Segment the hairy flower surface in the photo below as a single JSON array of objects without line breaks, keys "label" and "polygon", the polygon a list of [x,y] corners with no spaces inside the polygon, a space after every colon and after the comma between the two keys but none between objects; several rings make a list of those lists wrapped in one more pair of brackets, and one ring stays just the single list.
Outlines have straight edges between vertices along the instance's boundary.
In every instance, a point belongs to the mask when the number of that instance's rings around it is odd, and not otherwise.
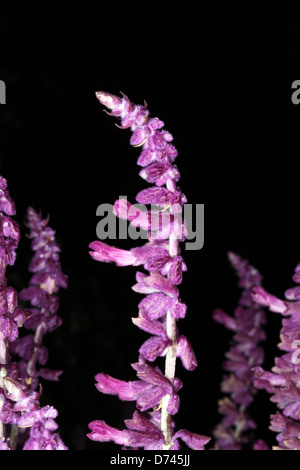
[{"label": "hairy flower surface", "polygon": [[[135,325],[152,336],[142,344],[139,350],[139,361],[132,366],[136,372],[138,380],[127,382],[102,373],[96,375],[97,389],[103,393],[116,395],[122,400],[135,401],[137,410],[132,419],[125,421],[126,429],[121,431],[111,427],[102,421],[93,421],[89,426],[92,432],[88,436],[91,440],[102,441],[113,441],[127,449],[179,449],[179,438],[193,449],[202,450],[211,438],[184,430],[175,431],[173,417],[179,410],[179,398],[178,391],[182,385],[181,381],[175,377],[176,359],[180,358],[184,368],[191,371],[198,365],[190,341],[183,335],[179,336],[176,322],[186,315],[186,305],[180,301],[178,285],[182,282],[182,274],[187,268],[180,253],[179,241],[185,241],[186,229],[181,217],[183,204],[188,200],[176,184],[181,177],[177,167],[173,162],[177,155],[177,149],[171,143],[173,139],[172,135],[163,129],[164,123],[157,118],[150,118],[147,106],[133,105],[124,93],[121,98],[106,92],[97,92],[97,97],[101,103],[111,110],[109,114],[121,118],[121,128],[130,128],[132,132],[130,142],[132,146],[142,148],[137,164],[143,167],[139,175],[153,185],[137,193],[136,200],[139,204],[151,205],[151,210],[142,211],[126,200],[122,199],[115,201],[114,212],[116,216],[128,220],[133,227],[140,227],[148,231],[148,241],[145,245],[128,250],[123,250],[106,244],[100,241],[95,241],[90,244],[90,255],[96,260],[104,262],[114,262],[119,266],[142,266],[146,272],[138,271],[136,275],[136,283],[133,287],[134,291],[146,295],[139,304],[138,317],[131,319]],[[164,373],[154,364],[157,357],[165,357],[165,369]]]},{"label": "hairy flower surface", "polygon": [[216,439],[216,450],[241,450],[245,444],[249,444],[249,430],[256,428],[256,424],[249,415],[248,408],[253,401],[256,390],[253,384],[253,367],[262,365],[264,355],[260,342],[266,338],[262,326],[265,322],[265,314],[258,303],[251,298],[251,289],[255,286],[260,286],[262,278],[258,271],[238,255],[229,252],[228,257],[239,278],[238,286],[243,289],[239,304],[232,317],[220,309],[216,309],[213,314],[214,319],[235,333],[233,337],[232,347],[226,354],[226,359],[222,366],[228,373],[224,377],[220,388],[227,395],[219,401],[219,412],[224,416],[214,431],[214,435]]}]

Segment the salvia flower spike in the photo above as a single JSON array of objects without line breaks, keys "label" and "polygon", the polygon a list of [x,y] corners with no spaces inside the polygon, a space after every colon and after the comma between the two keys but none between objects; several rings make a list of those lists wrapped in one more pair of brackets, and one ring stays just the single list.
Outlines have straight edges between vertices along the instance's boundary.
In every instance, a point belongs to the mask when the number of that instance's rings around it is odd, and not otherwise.
[{"label": "salvia flower spike", "polygon": [[59,327],[62,323],[62,319],[57,315],[59,304],[57,293],[61,287],[66,289],[67,285],[67,276],[62,273],[59,257],[60,249],[55,239],[55,231],[48,226],[49,216],[45,219],[30,206],[27,211],[27,226],[30,230],[29,237],[32,241],[31,244],[34,255],[29,266],[29,271],[33,273],[28,287],[22,290],[19,295],[20,299],[31,302],[31,314],[24,324],[25,329],[34,330],[34,335],[30,334],[19,339],[14,344],[14,351],[21,357],[21,361],[24,377],[32,382],[32,389],[36,389],[39,377],[49,380],[57,380],[62,371],[58,370],[53,370],[43,367],[37,369],[38,364],[44,366],[48,358],[48,352],[46,348],[43,344],[43,338],[46,333],[53,331]]},{"label": "salvia flower spike", "polygon": [[[226,353],[226,360],[223,365],[224,369],[228,372],[223,378],[221,385],[221,391],[227,394],[219,402],[219,412],[224,416],[213,432],[216,440],[215,448],[219,450],[243,450],[245,445],[249,445],[251,431],[256,428],[256,424],[249,414],[248,407],[253,401],[257,391],[253,384],[254,373],[253,368],[262,364],[264,357],[264,352],[260,343],[265,337],[263,326],[266,320],[264,312],[259,304],[253,300],[251,296],[252,288],[259,288],[262,278],[258,271],[245,260],[235,253],[229,252],[228,257],[239,278],[238,286],[242,288],[242,295],[233,317],[218,308],[213,313],[213,318],[230,330],[234,332],[231,349]],[[265,443],[253,440],[253,445],[265,447]]]},{"label": "salvia flower spike", "polygon": [[19,330],[33,314],[29,311],[19,306],[17,292],[12,288],[7,286],[5,274],[6,266],[15,264],[16,252],[20,238],[20,232],[18,226],[11,217],[15,212],[15,206],[7,190],[7,181],[0,176],[0,307],[0,450],[13,450],[18,448],[18,441],[24,450],[63,450],[67,449],[57,432],[57,425],[54,420],[58,413],[53,407],[48,405],[41,407],[39,399],[42,393],[41,387],[36,391],[32,386],[32,376],[25,374],[22,361],[14,362],[16,345],[19,340]]},{"label": "salvia flower spike", "polygon": [[[275,364],[270,371],[266,371],[258,365],[255,369],[255,378],[254,383],[257,388],[266,390],[271,395],[271,401],[276,403],[279,410],[273,415],[271,415],[271,423],[269,429],[277,433],[276,437],[278,445],[273,447],[274,450],[300,450],[300,352],[299,348],[300,344],[300,290],[299,286],[295,286],[289,289],[285,292],[285,300],[279,299],[268,292],[263,288],[259,286],[253,288],[252,296],[254,301],[264,306],[267,306],[271,312],[275,312],[283,315],[280,337],[280,342],[277,347],[285,353],[280,356],[275,358]],[[300,263],[296,267],[293,279],[295,283],[300,284]]]},{"label": "salvia flower spike", "polygon": [[[100,241],[95,241],[90,244],[90,254],[96,260],[106,262],[114,262],[119,266],[143,266],[146,272],[138,271],[133,289],[137,292],[146,295],[139,304],[138,317],[132,319],[133,323],[151,335],[140,348],[138,361],[132,365],[137,375],[137,381],[126,382],[102,373],[96,375],[97,389],[103,393],[117,395],[121,400],[136,401],[136,410],[131,419],[125,420],[126,429],[120,430],[112,428],[103,421],[93,421],[89,426],[91,430],[87,437],[96,441],[113,441],[127,449],[154,449],[175,450],[180,448],[179,438],[192,449],[202,450],[211,438],[182,429],[175,431],[174,416],[179,410],[179,390],[182,386],[180,379],[175,377],[176,361],[178,357],[186,369],[192,371],[197,365],[196,357],[188,338],[178,333],[177,321],[186,315],[186,305],[180,301],[178,285],[182,282],[182,273],[187,269],[180,252],[179,241],[185,241],[186,230],[181,218],[183,204],[188,200],[177,185],[180,174],[174,162],[178,152],[172,143],[173,137],[169,132],[163,129],[164,123],[157,118],[150,118],[146,103],[142,106],[133,104],[122,92],[122,98],[106,92],[95,93],[100,102],[110,110],[109,114],[121,118],[121,129],[130,128],[132,132],[130,144],[142,150],[137,162],[142,168],[140,176],[153,185],[137,193],[136,201],[141,204],[158,206],[156,210],[135,214],[132,204],[122,199],[115,201],[114,211],[117,216],[127,220],[135,227],[140,226],[148,231],[148,242],[143,246],[126,251],[106,244]],[[165,368],[164,373],[154,364],[157,357],[165,357]]]}]

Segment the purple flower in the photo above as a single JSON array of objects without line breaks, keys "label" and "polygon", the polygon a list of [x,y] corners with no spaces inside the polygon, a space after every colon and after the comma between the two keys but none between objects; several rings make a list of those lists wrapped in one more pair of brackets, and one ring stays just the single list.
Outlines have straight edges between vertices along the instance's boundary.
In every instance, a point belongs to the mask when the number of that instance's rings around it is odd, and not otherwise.
[{"label": "purple flower", "polygon": [[[153,185],[139,192],[135,198],[139,204],[159,206],[157,210],[140,210],[123,198],[114,203],[114,212],[116,216],[129,221],[132,226],[142,228],[148,232],[148,242],[143,246],[125,250],[108,245],[100,241],[90,243],[91,255],[97,261],[114,262],[119,266],[142,266],[147,272],[138,271],[133,291],[147,295],[140,301],[138,318],[132,318],[133,324],[152,335],[139,347],[139,361],[131,365],[136,371],[138,380],[127,382],[102,373],[96,376],[98,390],[105,393],[116,395],[122,400],[135,401],[137,410],[131,419],[125,421],[126,429],[120,431],[107,425],[104,421],[93,421],[89,426],[92,432],[88,436],[91,440],[102,441],[112,441],[128,449],[179,449],[179,438],[193,449],[203,450],[210,438],[183,430],[176,431],[173,419],[179,408],[179,398],[178,391],[182,385],[181,380],[175,377],[176,359],[180,358],[184,367],[192,372],[197,365],[196,357],[189,341],[184,335],[179,336],[176,322],[186,314],[186,306],[180,301],[178,285],[182,283],[182,275],[187,268],[180,253],[179,241],[185,241],[186,229],[181,217],[183,204],[188,200],[176,184],[181,177],[177,167],[173,162],[177,155],[177,149],[170,143],[173,139],[172,135],[163,129],[164,123],[156,118],[149,118],[148,105],[141,106],[133,105],[124,94],[120,98],[105,92],[97,92],[98,100],[112,111],[108,114],[121,117],[121,128],[131,128],[132,134],[129,144],[142,149],[137,163],[143,167],[139,175]],[[165,357],[165,375],[154,364],[158,357]]]},{"label": "purple flower", "polygon": [[62,319],[56,314],[58,309],[58,297],[55,295],[61,287],[65,288],[67,285],[67,276],[62,273],[59,258],[60,249],[55,240],[55,231],[48,226],[49,218],[43,219],[33,208],[29,207],[27,213],[27,225],[30,230],[29,236],[32,240],[31,244],[34,254],[29,266],[29,270],[34,273],[30,281],[29,287],[22,290],[19,295],[22,300],[30,301],[32,307],[30,317],[25,323],[25,328],[34,330],[35,334],[24,336],[15,341],[12,345],[12,351],[20,356],[24,379],[32,381],[32,389],[36,388],[38,382],[37,378],[42,377],[48,380],[57,380],[62,371],[55,370],[51,370],[44,368],[37,370],[37,364],[45,365],[48,358],[48,351],[42,343],[45,334],[54,330],[61,325]]},{"label": "purple flower", "polygon": [[216,441],[216,449],[223,450],[240,450],[249,442],[249,430],[255,429],[256,425],[249,415],[247,408],[252,403],[256,391],[253,385],[253,367],[262,364],[264,355],[259,343],[266,338],[262,326],[265,322],[265,315],[258,304],[251,297],[251,289],[260,290],[261,277],[257,270],[239,256],[229,251],[228,257],[239,278],[239,285],[243,290],[239,304],[232,317],[220,309],[216,309],[213,314],[214,319],[230,330],[235,332],[232,346],[226,354],[226,359],[223,364],[223,368],[228,372],[223,378],[221,389],[226,395],[219,402],[219,413],[223,415],[221,423],[217,425],[214,434]]},{"label": "purple flower", "polygon": [[[58,412],[50,406],[41,407],[39,401],[42,391],[41,387],[35,392],[38,383],[34,383],[35,365],[38,360],[42,364],[46,363],[48,355],[46,348],[41,345],[41,339],[45,329],[45,319],[48,313],[42,297],[37,295],[36,288],[30,293],[36,300],[36,304],[44,309],[39,311],[39,317],[36,312],[24,309],[18,305],[18,297],[15,289],[8,287],[5,276],[6,264],[13,264],[16,257],[15,253],[20,237],[20,233],[17,225],[9,216],[15,214],[14,204],[8,193],[5,179],[0,177],[0,303],[0,450],[17,449],[18,443],[19,429],[29,430],[30,435],[27,441],[25,431],[22,437],[25,439],[24,449],[66,449],[58,434],[53,432],[58,428],[54,420]],[[36,255],[31,267],[32,271],[39,272],[43,270],[51,276],[53,269],[48,269],[52,260],[57,263],[56,254],[52,258],[40,236],[39,244],[44,256],[42,262]],[[36,336],[30,335],[19,338],[19,328],[34,316],[38,317]],[[40,284],[39,288],[47,293],[55,290],[56,284],[47,279],[44,286]],[[11,359],[17,352],[22,359],[18,364]],[[39,375],[47,377],[47,370],[40,369]],[[34,220],[34,212],[29,212],[30,222]],[[46,237],[50,241],[53,234],[48,232]],[[36,225],[34,234],[39,234]],[[53,249],[53,253],[58,250]],[[58,270],[53,271],[58,274]]]},{"label": "purple flower", "polygon": [[[280,411],[277,411],[275,415],[271,415],[271,424],[269,428],[277,433],[277,437],[278,446],[273,446],[273,449],[288,450],[300,450],[300,360],[298,356],[297,346],[300,344],[300,314],[299,287],[294,287],[285,291],[285,298],[288,300],[281,300],[262,289],[254,288],[252,296],[255,300],[265,306],[268,306],[270,311],[279,313],[283,315],[282,326],[280,334],[281,341],[277,346],[286,353],[275,359],[275,364],[270,371],[266,371],[260,367],[254,368],[255,376],[254,384],[257,388],[266,390],[271,395],[271,401],[276,403]],[[300,283],[299,270],[299,264],[296,268],[293,279],[296,283]]]}]

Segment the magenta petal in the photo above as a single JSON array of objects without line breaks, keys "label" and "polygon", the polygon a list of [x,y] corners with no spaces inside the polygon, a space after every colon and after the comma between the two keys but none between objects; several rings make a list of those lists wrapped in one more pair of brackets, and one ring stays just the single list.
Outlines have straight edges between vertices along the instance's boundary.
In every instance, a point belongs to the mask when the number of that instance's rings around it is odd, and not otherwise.
[{"label": "magenta petal", "polygon": [[116,248],[99,241],[93,241],[88,247],[95,251],[89,253],[95,260],[105,262],[115,262],[119,266],[124,266],[133,265],[136,259],[133,254],[129,251]]},{"label": "magenta petal", "polygon": [[134,131],[130,140],[130,144],[134,146],[138,146],[142,145],[145,141],[150,135],[151,133],[150,129],[146,126],[142,127],[137,128],[135,131]]},{"label": "magenta petal", "polygon": [[[161,317],[166,314],[169,308],[174,304],[174,300],[169,296],[162,293],[153,293],[148,295],[139,303],[139,307],[145,309],[149,318],[153,320],[157,319]],[[175,310],[175,307],[172,309]],[[172,315],[172,310],[171,313]]]},{"label": "magenta petal", "polygon": [[91,440],[103,442],[112,441],[120,445],[129,445],[129,439],[130,435],[128,431],[126,430],[121,431],[108,425],[104,421],[96,420],[88,424],[92,432],[86,435]]},{"label": "magenta petal", "polygon": [[287,290],[286,289],[285,296],[288,301],[289,300],[300,300],[300,287],[298,286],[296,287],[291,288]]},{"label": "magenta petal", "polygon": [[158,406],[161,400],[168,392],[166,388],[160,387],[152,387],[144,393],[139,396],[136,402],[137,406],[137,408],[141,411],[145,411],[151,408]]},{"label": "magenta petal", "polygon": [[135,265],[140,264],[151,263],[151,262],[170,257],[168,252],[164,247],[155,245],[146,244],[146,245],[140,247],[134,248],[130,250],[133,255],[136,259]]},{"label": "magenta petal", "polygon": [[259,286],[255,286],[254,288],[253,286],[253,291],[252,298],[254,302],[256,302],[261,305],[269,307],[270,311],[274,312],[278,312],[284,314],[287,310],[287,305],[282,301],[276,297],[270,294],[263,288]]},{"label": "magenta petal", "polygon": [[167,171],[170,167],[170,163],[154,163],[141,170],[139,174],[142,178],[143,178],[148,182],[153,183]]},{"label": "magenta petal", "polygon": [[142,414],[135,410],[132,419],[125,420],[126,427],[133,432],[130,433],[130,445],[140,447],[142,446],[150,450],[152,448],[156,448],[157,444],[164,441],[164,436],[160,429],[151,422],[145,418]]},{"label": "magenta petal", "polygon": [[114,378],[104,373],[100,373],[95,376],[95,378],[97,381],[96,388],[101,392],[107,394],[116,395],[122,400],[127,401],[131,401],[136,400],[139,394],[143,392],[147,388],[146,384],[140,381],[125,382]]},{"label": "magenta petal", "polygon": [[211,440],[211,438],[206,436],[193,433],[184,429],[177,431],[173,438],[174,440],[178,438],[181,438],[191,449],[198,450],[204,450],[204,446]]},{"label": "magenta petal", "polygon": [[283,414],[288,417],[292,418],[297,421],[300,420],[300,400],[297,401],[288,405],[284,408]]},{"label": "magenta petal", "polygon": [[176,256],[172,262],[169,272],[169,278],[172,283],[176,285],[181,284],[182,280],[183,261],[181,256]]},{"label": "magenta petal", "polygon": [[169,380],[163,375],[161,371],[156,368],[156,369],[146,364],[140,364],[139,362],[137,367],[134,367],[135,365],[134,363],[133,368],[138,369],[137,371],[137,375],[140,379],[152,384],[152,385],[156,385],[162,387],[166,387],[167,389],[171,389],[171,384]]},{"label": "magenta petal", "polygon": [[147,211],[144,211],[136,207],[127,201],[128,200],[123,198],[116,201],[113,208],[113,213],[118,217],[122,219],[129,220],[132,225],[143,229],[147,231],[150,227],[149,215]]},{"label": "magenta petal", "polygon": [[152,362],[159,356],[163,355],[163,354],[167,347],[171,345],[172,341],[168,339],[164,339],[160,336],[153,336],[144,342],[142,346],[140,347],[139,352],[141,354],[149,361]]},{"label": "magenta petal", "polygon": [[137,275],[138,284],[134,285],[132,289],[137,292],[144,293],[149,294],[147,293],[160,292],[169,293],[174,296],[178,296],[178,290],[171,281],[170,281],[159,273],[160,272],[150,272],[150,276],[144,276],[142,277]]},{"label": "magenta petal", "polygon": [[190,343],[188,339],[184,336],[180,336],[178,340],[177,346],[176,355],[180,357],[183,365],[187,370],[191,371],[195,369],[197,365],[197,361],[194,352]]},{"label": "magenta petal", "polygon": [[151,320],[148,316],[145,310],[141,309],[139,311],[139,317],[137,318],[132,318],[132,322],[138,327],[143,330],[149,332],[150,334],[159,335],[163,337],[166,337],[165,328],[161,322],[159,321]]},{"label": "magenta petal", "polygon": [[152,187],[147,189],[146,189],[139,192],[136,197],[136,201],[142,204],[154,204],[160,207],[164,207],[169,204],[174,204],[179,203],[181,199],[181,196],[178,192],[174,193],[170,191],[165,188],[159,187]]}]

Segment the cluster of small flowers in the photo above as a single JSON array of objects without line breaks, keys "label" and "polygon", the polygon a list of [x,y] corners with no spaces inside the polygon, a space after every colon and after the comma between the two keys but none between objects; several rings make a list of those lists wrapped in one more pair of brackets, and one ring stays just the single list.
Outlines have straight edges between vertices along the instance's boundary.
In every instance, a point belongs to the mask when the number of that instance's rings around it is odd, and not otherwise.
[{"label": "cluster of small flowers", "polygon": [[20,300],[29,301],[31,305],[30,310],[31,314],[23,326],[27,329],[35,331],[35,335],[30,334],[17,339],[12,345],[13,352],[19,355],[21,360],[19,365],[22,371],[24,379],[32,381],[32,389],[36,389],[39,377],[49,380],[57,380],[62,371],[57,371],[46,368],[35,369],[37,364],[45,365],[48,359],[48,351],[42,343],[44,334],[53,331],[61,325],[62,319],[56,314],[59,306],[59,301],[56,294],[60,287],[67,288],[67,276],[62,273],[59,258],[60,249],[55,240],[55,231],[48,226],[49,218],[43,219],[33,208],[29,207],[27,214],[27,225],[30,230],[29,236],[32,240],[31,248],[35,253],[29,266],[29,271],[34,273],[30,280],[29,287],[22,290],[19,294]]},{"label": "cluster of small flowers", "polygon": [[[24,450],[58,450],[67,449],[57,432],[57,425],[54,420],[58,412],[51,406],[40,406],[41,386],[37,392],[37,375],[45,376],[50,375],[45,372],[36,373],[35,369],[36,361],[45,362],[45,352],[42,348],[41,341],[41,319],[36,319],[40,315],[48,321],[45,304],[40,305],[39,314],[35,311],[28,310],[18,305],[18,298],[16,290],[7,286],[5,273],[7,264],[13,265],[16,258],[16,251],[20,238],[20,233],[18,225],[10,216],[15,215],[15,206],[7,190],[7,181],[0,176],[0,450],[7,450],[16,449],[21,440]],[[38,332],[34,340],[28,341],[27,337],[19,339],[19,328],[26,324]],[[14,360],[17,351],[22,357],[21,361]],[[28,214],[34,214],[31,209]],[[39,336],[39,343],[35,340]],[[38,267],[37,271],[42,271]]]},{"label": "cluster of small flowers", "polygon": [[[277,437],[278,446],[272,446],[276,450],[300,450],[300,368],[299,349],[296,347],[300,345],[300,286],[289,288],[285,293],[286,300],[282,300],[272,295],[260,286],[254,288],[252,296],[254,301],[264,306],[268,306],[270,311],[278,313],[284,316],[280,337],[281,341],[278,345],[280,350],[286,351],[286,353],[280,356],[275,358],[275,364],[271,372],[265,370],[259,366],[255,368],[255,375],[254,384],[257,388],[266,390],[271,395],[271,401],[276,403],[280,411],[271,416],[271,423],[269,429],[277,433]],[[300,284],[300,264],[297,264],[293,279],[294,282]]]},{"label": "cluster of small flowers", "polygon": [[[102,373],[96,375],[97,389],[103,393],[118,395],[121,400],[136,401],[136,409],[132,419],[125,420],[126,429],[120,431],[107,425],[104,421],[94,420],[89,426],[92,431],[88,436],[91,440],[102,441],[111,440],[127,449],[179,449],[179,438],[192,448],[202,450],[211,438],[182,429],[176,432],[172,417],[179,411],[179,399],[178,392],[182,385],[181,380],[175,377],[176,358],[180,356],[183,366],[188,370],[194,370],[197,364],[195,356],[189,340],[184,336],[178,334],[176,322],[186,316],[186,305],[180,301],[178,286],[182,281],[182,274],[187,268],[180,254],[179,241],[185,240],[185,232],[181,219],[175,216],[182,212],[182,207],[187,199],[176,184],[180,177],[179,171],[173,162],[178,152],[171,143],[173,138],[169,132],[162,130],[164,123],[156,118],[149,119],[147,105],[141,106],[133,105],[125,95],[120,98],[105,92],[99,92],[96,97],[111,110],[111,115],[121,117],[121,129],[130,127],[133,133],[130,141],[131,145],[143,148],[137,162],[143,168],[140,174],[147,182],[156,184],[138,193],[135,200],[141,204],[149,204],[157,206],[157,211],[141,212],[124,199],[117,200],[113,209],[117,216],[129,220],[130,224],[140,227],[148,231],[148,243],[141,247],[125,250],[109,246],[99,241],[90,244],[91,256],[98,261],[115,262],[118,266],[141,265],[150,273],[137,272],[136,278],[137,284],[133,286],[133,290],[146,295],[139,304],[139,317],[131,319],[134,324],[152,335],[139,349],[139,360],[132,365],[139,380],[128,382],[119,380]],[[151,365],[159,357],[165,357],[165,375],[158,366]]]},{"label": "cluster of small flowers", "polygon": [[[253,402],[254,396],[257,391],[253,385],[254,367],[262,365],[264,358],[264,352],[260,342],[266,338],[262,325],[266,322],[265,314],[260,305],[253,300],[251,296],[252,289],[256,286],[260,286],[262,278],[258,271],[238,255],[229,252],[228,257],[239,278],[238,286],[243,289],[239,304],[232,317],[219,308],[213,312],[213,318],[230,330],[235,332],[230,350],[226,354],[226,360],[223,364],[223,368],[230,373],[224,376],[221,385],[222,392],[229,394],[219,401],[219,413],[225,416],[213,432],[216,440],[215,450],[242,450],[245,445],[249,445],[250,436],[249,431],[256,428],[256,424],[249,414],[248,407]],[[260,440],[254,443],[254,449],[261,450],[268,448],[265,443]]]}]

